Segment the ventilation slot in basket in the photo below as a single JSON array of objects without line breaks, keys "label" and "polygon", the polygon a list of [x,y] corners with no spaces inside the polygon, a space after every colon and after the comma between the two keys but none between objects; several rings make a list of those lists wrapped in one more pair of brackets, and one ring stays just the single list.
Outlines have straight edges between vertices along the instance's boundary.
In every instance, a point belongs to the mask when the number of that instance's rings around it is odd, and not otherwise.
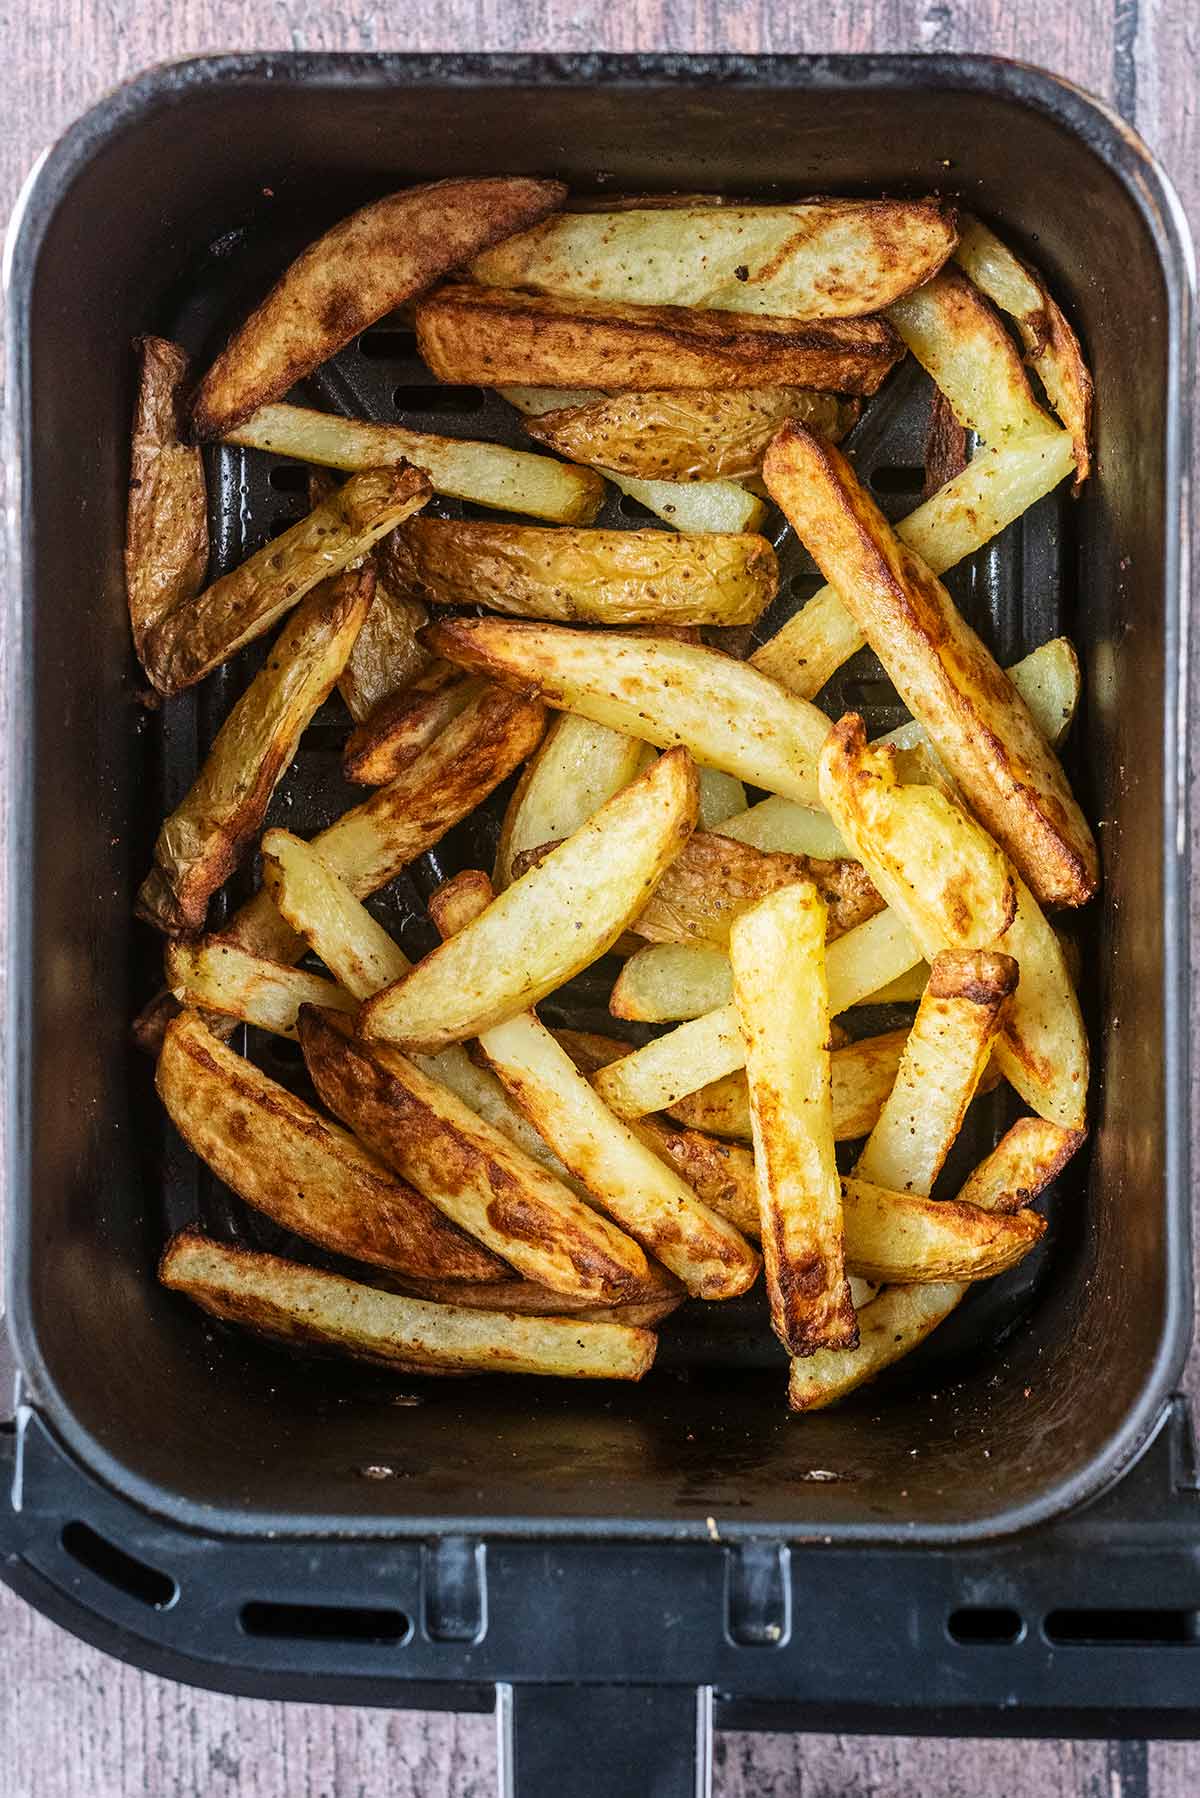
[{"label": "ventilation slot in basket", "polygon": [[252,1600],[243,1606],[240,1615],[241,1628],[251,1637],[313,1641],[336,1641],[398,1646],[408,1639],[412,1626],[407,1615],[397,1610],[309,1604],[288,1604]]},{"label": "ventilation slot in basket", "polygon": [[129,1554],[80,1521],[73,1521],[64,1527],[61,1538],[63,1548],[77,1563],[110,1586],[145,1605],[161,1610],[169,1608],[178,1597],[178,1586],[172,1578]]}]

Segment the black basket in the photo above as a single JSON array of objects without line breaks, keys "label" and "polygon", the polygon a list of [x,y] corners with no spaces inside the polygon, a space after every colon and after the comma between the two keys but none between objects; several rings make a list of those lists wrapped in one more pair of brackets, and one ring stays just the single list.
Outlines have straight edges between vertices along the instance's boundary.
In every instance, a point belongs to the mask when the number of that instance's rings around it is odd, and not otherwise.
[{"label": "black basket", "polygon": [[[624,1760],[657,1793],[646,1769],[712,1720],[780,1726],[1187,1732],[1199,1587],[1187,1419],[1169,1402],[1190,1334],[1181,548],[1190,343],[1187,240],[1168,186],[1142,146],[1096,105],[1042,73],[982,58],[429,58],[274,55],[193,62],[140,77],[73,127],[27,190],[12,247],[13,464],[22,470],[9,720],[14,812],[10,954],[10,1327],[25,1376],[15,1426],[0,1442],[14,1500],[0,1515],[5,1577],[74,1630],[148,1666],[235,1690],[413,1704],[538,1704],[543,1728],[517,1752],[525,1785],[553,1777],[556,1744],[570,1753],[571,1791],[616,1793]],[[1056,494],[949,578],[959,603],[1006,662],[1061,628],[1079,643],[1088,680],[1070,771],[1101,831],[1106,889],[1081,935],[1096,1059],[1090,1151],[1054,1196],[1046,1248],[975,1294],[912,1362],[835,1413],[788,1418],[782,1363],[753,1301],[682,1311],[641,1389],[564,1391],[530,1382],[413,1382],[398,1407],[394,1381],[302,1365],[209,1325],[151,1277],[165,1229],[189,1220],[273,1247],[279,1242],[183,1151],[161,1115],[126,1028],[157,975],[155,945],[129,914],[159,818],[178,798],[256,658],[253,650],[156,715],[139,705],[120,580],[133,335],[165,330],[204,357],[301,244],[354,204],[413,179],[510,170],[558,174],[591,191],[688,188],[785,198],[804,191],[950,193],[994,220],[1043,267],[1078,323],[1097,379],[1097,477],[1077,500]],[[520,438],[502,401],[433,388],[401,329],[386,320],[312,379],[315,403],[457,433]],[[296,514],[298,471],[264,455],[210,452],[215,562],[230,566]],[[930,388],[909,364],[873,404],[848,446],[893,517],[914,505]],[[332,704],[313,723],[272,819],[309,833],[358,796],[337,772],[344,718]],[[379,915],[417,952],[429,886],[485,853],[478,824],[453,834],[379,899]],[[896,722],[878,665],[866,653],[845,668],[826,701]],[[779,530],[786,610],[816,584],[798,545]],[[570,1021],[595,1024],[604,992],[580,988]],[[289,1082],[299,1070],[265,1042],[251,1047]]]}]

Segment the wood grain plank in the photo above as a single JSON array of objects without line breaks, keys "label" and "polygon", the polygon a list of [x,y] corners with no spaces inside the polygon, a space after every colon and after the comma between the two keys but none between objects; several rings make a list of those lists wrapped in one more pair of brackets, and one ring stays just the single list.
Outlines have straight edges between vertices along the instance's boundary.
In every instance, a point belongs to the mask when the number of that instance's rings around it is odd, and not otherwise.
[{"label": "wood grain plank", "polygon": [[[216,48],[766,51],[776,53],[886,49],[992,52],[1046,64],[1127,109],[1174,171],[1194,216],[1200,203],[1200,118],[1196,103],[1200,19],[1192,0],[1125,0],[1076,6],[1065,0],[872,0],[837,10],[822,0],[757,0],[730,6],[713,0],[439,0],[387,17],[368,0],[183,0],[166,7],[128,0],[21,0],[1,10],[7,55],[0,76],[0,213],[6,214],[34,154],[109,86],[153,62]],[[0,1588],[0,1798],[370,1798],[395,1792],[405,1798],[482,1798],[496,1789],[492,1722],[487,1718],[267,1703],[196,1692],[121,1666],[64,1634]],[[901,1738],[742,1736],[718,1737],[716,1791],[724,1798],[1039,1798],[1182,1798],[1200,1789],[1200,1750],[1195,1745],[944,1742]],[[1193,1357],[1189,1383],[1200,1393],[1200,1358]],[[1200,1057],[1193,1117],[1200,1120]]]}]

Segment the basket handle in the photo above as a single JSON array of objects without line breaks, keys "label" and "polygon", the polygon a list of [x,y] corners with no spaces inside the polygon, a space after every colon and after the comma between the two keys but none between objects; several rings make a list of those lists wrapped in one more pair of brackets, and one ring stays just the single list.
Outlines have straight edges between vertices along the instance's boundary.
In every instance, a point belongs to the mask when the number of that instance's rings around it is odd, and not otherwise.
[{"label": "basket handle", "polygon": [[635,1685],[501,1686],[496,1687],[500,1798],[663,1798],[710,1798],[712,1774],[712,1688]]}]

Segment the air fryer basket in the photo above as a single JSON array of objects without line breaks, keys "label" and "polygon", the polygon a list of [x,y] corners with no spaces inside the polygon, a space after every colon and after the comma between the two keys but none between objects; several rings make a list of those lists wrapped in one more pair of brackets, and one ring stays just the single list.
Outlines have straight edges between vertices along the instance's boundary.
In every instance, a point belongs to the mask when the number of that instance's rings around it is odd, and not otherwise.
[{"label": "air fryer basket", "polygon": [[[141,78],[90,113],[53,153],[28,193],[11,260],[22,576],[12,688],[13,841],[10,1323],[25,1379],[27,1438],[147,1518],[279,1568],[285,1538],[405,1555],[404,1539],[551,1539],[628,1558],[652,1552],[683,1581],[709,1538],[738,1543],[752,1638],[779,1647],[791,1590],[787,1544],[961,1544],[1029,1526],[1090,1498],[1120,1476],[1161,1423],[1190,1333],[1180,532],[1189,305],[1186,233],[1146,151],[1093,103],[1039,72],[983,59],[549,59],[272,56],[186,64]],[[982,213],[1041,265],[1078,324],[1096,377],[1098,474],[1078,500],[1055,494],[949,579],[957,599],[1006,662],[1062,629],[1079,644],[1087,685],[1069,762],[1087,811],[1099,822],[1106,887],[1080,931],[1095,1057],[1091,1145],[1055,1196],[1049,1246],[1017,1273],[976,1292],[914,1362],[837,1412],[796,1420],[784,1408],[784,1366],[748,1300],[668,1325],[657,1371],[634,1391],[486,1381],[415,1383],[398,1406],[393,1381],[300,1364],[209,1325],[151,1277],[165,1229],[199,1215],[213,1230],[277,1242],[191,1160],[160,1115],[127,1022],[154,982],[154,947],[129,913],[160,816],[177,799],[256,659],[254,650],[161,713],[145,710],[128,642],[120,568],[133,335],[147,329],[178,335],[203,359],[299,246],[351,206],[410,180],[496,171],[554,173],[589,191],[705,189],[783,198],[799,192],[949,192]],[[522,440],[504,403],[469,390],[434,391],[404,332],[386,320],[311,381],[313,403],[459,434]],[[303,505],[301,470],[247,451],[210,453],[216,568],[230,567]],[[871,408],[850,447],[892,517],[915,504],[929,385],[907,366]],[[359,796],[336,771],[344,716],[333,701],[313,723],[271,818],[307,835]],[[487,826],[464,826],[379,899],[379,915],[419,952],[422,899],[444,873],[487,859]],[[864,653],[825,697],[895,723],[877,665]],[[445,1574],[469,1618],[449,1641],[495,1640],[470,1575],[472,1549]],[[779,618],[813,590],[812,566],[786,537]],[[602,1026],[603,992],[593,978],[578,993],[571,1020]],[[286,1049],[258,1046],[277,1078],[301,1077]],[[473,1678],[466,1652],[452,1671],[409,1676]],[[642,520],[614,499],[606,522]]]}]

